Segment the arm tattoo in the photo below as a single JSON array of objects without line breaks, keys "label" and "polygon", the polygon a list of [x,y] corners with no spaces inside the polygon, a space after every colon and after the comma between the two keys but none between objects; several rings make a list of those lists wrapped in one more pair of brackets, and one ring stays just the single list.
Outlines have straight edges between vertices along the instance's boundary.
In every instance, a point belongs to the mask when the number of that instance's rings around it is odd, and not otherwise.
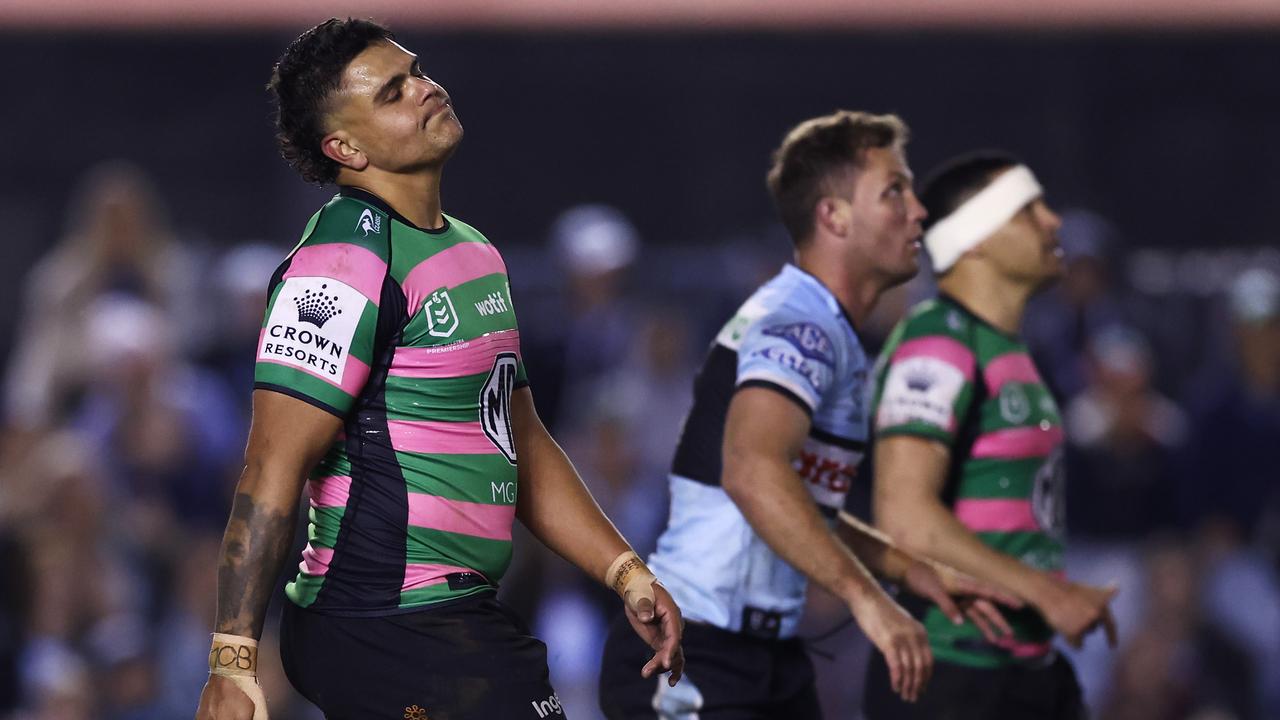
[{"label": "arm tattoo", "polygon": [[270,596],[291,544],[297,509],[281,514],[259,507],[251,495],[237,492],[224,537],[218,573],[218,599],[215,626],[217,632],[253,637],[261,636]]}]

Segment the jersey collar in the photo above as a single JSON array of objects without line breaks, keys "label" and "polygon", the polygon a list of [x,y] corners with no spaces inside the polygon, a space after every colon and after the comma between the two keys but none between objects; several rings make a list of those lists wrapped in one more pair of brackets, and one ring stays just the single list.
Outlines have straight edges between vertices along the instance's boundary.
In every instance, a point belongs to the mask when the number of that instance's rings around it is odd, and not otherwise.
[{"label": "jersey collar", "polygon": [[444,234],[451,229],[451,223],[449,217],[442,213],[444,224],[440,229],[430,229],[419,227],[399,213],[381,198],[369,191],[352,186],[339,186],[339,195],[366,203],[378,209],[400,223],[421,232],[434,235]]},{"label": "jersey collar", "polygon": [[804,282],[815,288],[823,297],[831,309],[842,317],[856,336],[859,331],[852,317],[831,290],[815,276],[792,263],[788,262],[784,265],[783,272],[794,274]]}]

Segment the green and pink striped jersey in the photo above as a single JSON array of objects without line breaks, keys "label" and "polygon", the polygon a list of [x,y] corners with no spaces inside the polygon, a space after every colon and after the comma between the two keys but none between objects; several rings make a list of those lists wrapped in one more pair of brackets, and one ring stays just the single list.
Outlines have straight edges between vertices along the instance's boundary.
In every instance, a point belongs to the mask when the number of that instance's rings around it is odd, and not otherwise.
[{"label": "green and pink striped jersey", "polygon": [[[878,364],[874,414],[877,437],[904,434],[926,437],[948,445],[951,461],[943,496],[959,520],[989,546],[1042,570],[1060,574],[1063,562],[1064,520],[1062,461],[1063,430],[1057,405],[1033,364],[1022,341],[986,323],[946,296],[917,305],[891,334]],[[1005,611],[1016,636],[998,646],[987,643],[973,623],[954,626],[933,606],[923,617],[935,655],[942,661],[987,668],[1041,657],[1051,649],[1052,631],[1035,610]]]},{"label": "green and pink striped jersey", "polygon": [[343,418],[344,428],[308,480],[310,532],[296,578],[285,593],[295,604],[331,614],[374,615],[401,612],[493,589],[509,565],[517,489],[516,456],[510,412],[512,390],[527,385],[506,269],[500,254],[479,231],[449,216],[442,230],[419,229],[378,198],[361,190],[345,187],[311,219],[300,242],[272,278],[267,312],[257,352],[255,387],[291,395]]}]

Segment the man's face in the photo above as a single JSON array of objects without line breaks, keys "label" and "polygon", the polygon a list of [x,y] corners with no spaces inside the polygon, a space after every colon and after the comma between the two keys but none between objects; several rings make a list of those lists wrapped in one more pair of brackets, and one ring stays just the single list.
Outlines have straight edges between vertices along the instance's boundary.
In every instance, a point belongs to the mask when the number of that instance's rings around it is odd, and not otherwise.
[{"label": "man's face", "polygon": [[430,79],[422,72],[416,56],[392,41],[380,41],[371,45],[350,62],[344,71],[339,88],[333,95],[327,125],[332,132],[345,134],[347,142],[364,154],[370,165],[392,172],[404,172],[444,163],[462,138],[463,130],[444,88]]},{"label": "man's face", "polygon": [[1059,277],[1063,272],[1062,251],[1058,243],[1057,233],[1061,225],[1061,219],[1041,197],[1028,204],[990,237],[980,243],[975,250],[993,263],[1002,276],[1037,288]]},{"label": "man's face", "polygon": [[865,264],[894,284],[905,282],[918,272],[922,223],[927,213],[912,189],[912,175],[901,148],[871,148],[864,151],[862,168],[857,172],[850,200],[850,259]]}]

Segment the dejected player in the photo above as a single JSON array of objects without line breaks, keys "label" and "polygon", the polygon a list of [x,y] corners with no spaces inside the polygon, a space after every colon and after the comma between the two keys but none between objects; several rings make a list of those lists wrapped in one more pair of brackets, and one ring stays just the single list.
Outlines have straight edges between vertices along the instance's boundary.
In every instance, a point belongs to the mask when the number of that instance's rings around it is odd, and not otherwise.
[{"label": "dejected player", "polygon": [[267,709],[255,679],[257,644],[271,590],[285,560],[304,483],[310,495],[310,535],[296,578],[288,586],[280,640],[289,681],[330,718],[446,720],[563,716],[549,679],[545,648],[493,594],[511,558],[511,527],[516,516],[546,545],[624,596],[626,618],[654,654],[643,661],[644,674],[668,671],[673,685],[682,671],[680,610],[598,508],[564,455],[540,422],[527,384],[505,267],[499,252],[479,231],[441,211],[441,170],[464,134],[448,93],[424,74],[415,55],[394,42],[387,29],[367,21],[334,19],[305,32],[282,56],[272,77],[282,154],[307,181],[338,184],[340,192],[310,219],[301,241],[275,273],[257,356],[253,421],[242,475],[222,546],[211,670],[196,716],[200,720],[264,719]]}]

